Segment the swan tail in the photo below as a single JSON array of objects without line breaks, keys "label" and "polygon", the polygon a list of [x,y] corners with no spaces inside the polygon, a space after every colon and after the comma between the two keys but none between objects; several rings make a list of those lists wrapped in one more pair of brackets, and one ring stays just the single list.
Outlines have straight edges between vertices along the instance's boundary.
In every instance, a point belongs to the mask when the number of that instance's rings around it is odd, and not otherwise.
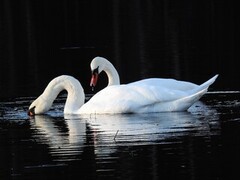
[{"label": "swan tail", "polygon": [[178,100],[177,104],[182,104],[182,108],[178,110],[184,110],[188,109],[191,105],[198,101],[208,90],[209,86],[213,84],[218,76],[218,74],[216,75],[207,81],[202,84],[197,88],[191,91],[191,93],[187,96]]},{"label": "swan tail", "polygon": [[210,79],[199,86],[199,87],[201,90],[204,89],[208,88],[209,86],[213,84],[218,76],[218,74],[216,75]]},{"label": "swan tail", "polygon": [[218,74],[216,75],[207,81],[200,85],[198,87],[191,90],[190,94],[192,94],[192,95],[197,93],[203,90],[206,90],[207,91],[210,85],[212,85],[215,81],[218,76]]},{"label": "swan tail", "polygon": [[175,104],[178,104],[180,108],[175,108],[179,111],[186,110],[189,108],[196,102],[207,92],[207,88],[205,89],[203,89],[193,94],[191,94],[191,95],[180,99],[175,102]]}]

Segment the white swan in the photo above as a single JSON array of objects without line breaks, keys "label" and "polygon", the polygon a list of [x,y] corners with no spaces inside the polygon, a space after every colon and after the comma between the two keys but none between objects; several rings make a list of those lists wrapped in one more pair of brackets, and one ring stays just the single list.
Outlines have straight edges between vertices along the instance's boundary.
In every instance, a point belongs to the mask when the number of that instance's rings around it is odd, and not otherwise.
[{"label": "white swan", "polygon": [[[186,82],[179,82],[175,80],[164,80],[159,84],[157,79],[152,79],[150,83],[141,83],[142,81],[137,82],[124,85],[112,85],[105,88],[94,95],[88,102],[84,104],[85,96],[84,91],[79,81],[72,77],[67,75],[63,75],[53,79],[48,85],[42,94],[30,105],[28,113],[29,115],[42,114],[49,110],[57,96],[62,90],[66,90],[68,93],[64,109],[64,114],[105,114],[128,113],[146,113],[155,112],[178,111],[185,111],[198,100],[207,92],[208,88],[216,79],[218,75],[216,75],[212,78],[201,85],[196,85]],[[156,84],[152,82],[156,80]]]},{"label": "white swan", "polygon": [[[93,89],[96,86],[98,78],[98,76],[101,72],[105,72],[107,74],[108,80],[108,86],[115,85],[120,85],[120,79],[117,71],[110,61],[109,62],[106,58],[100,57],[96,57],[91,61],[90,66],[92,72],[92,76],[91,80],[90,85]],[[150,86],[160,86],[164,88],[168,88],[171,90],[175,90],[186,91],[197,88],[199,85],[190,82],[175,80],[176,79],[160,78],[147,78],[149,79],[145,79],[131,83],[127,84],[130,85],[141,86],[145,85]]]},{"label": "white swan", "polygon": [[85,99],[85,94],[83,89],[79,81],[73,77],[71,76],[66,75],[62,75],[57,77],[50,81],[50,82],[47,86],[44,91],[37,99],[32,102],[30,106],[28,111],[28,115],[43,114],[48,111],[51,107],[54,101],[57,97],[60,92],[64,90],[68,91],[67,92],[67,97],[64,108],[64,114],[75,114],[78,110],[84,103]]}]

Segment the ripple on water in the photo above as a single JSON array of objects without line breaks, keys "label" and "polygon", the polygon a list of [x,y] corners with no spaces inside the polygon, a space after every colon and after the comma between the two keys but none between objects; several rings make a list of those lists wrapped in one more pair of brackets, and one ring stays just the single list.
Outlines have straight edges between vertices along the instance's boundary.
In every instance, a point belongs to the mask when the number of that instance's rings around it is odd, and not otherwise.
[{"label": "ripple on water", "polygon": [[[234,162],[239,153],[234,149],[239,148],[238,138],[239,136],[239,94],[210,93],[205,96],[186,112],[159,113],[145,114],[105,115],[79,116],[63,116],[64,97],[59,98],[55,103],[51,110],[45,115],[37,116],[31,118],[27,116],[26,112],[30,103],[33,98],[26,99],[22,98],[16,100],[3,102],[0,107],[1,111],[0,118],[0,144],[4,144],[0,150],[1,157],[0,168],[1,172],[11,172],[12,176],[36,175],[47,174],[51,176],[52,172],[71,172],[71,174],[79,174],[79,169],[82,169],[81,175],[95,177],[121,177],[119,178],[136,177],[136,170],[141,177],[161,177],[168,174],[169,175],[179,174],[185,177],[207,177],[211,176],[218,177],[218,173],[222,166],[221,161],[223,154],[228,154],[228,164]],[[59,177],[65,177],[63,173]],[[174,168],[174,173],[170,170]],[[213,166],[216,170],[212,169]]]}]

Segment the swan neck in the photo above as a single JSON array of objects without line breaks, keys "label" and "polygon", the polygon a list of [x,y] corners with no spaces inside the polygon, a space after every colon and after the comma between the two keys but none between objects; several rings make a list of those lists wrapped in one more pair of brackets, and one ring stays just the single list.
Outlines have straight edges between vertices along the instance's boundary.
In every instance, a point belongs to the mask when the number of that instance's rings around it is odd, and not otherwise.
[{"label": "swan neck", "polygon": [[42,95],[42,98],[44,98],[46,102],[47,102],[52,105],[53,101],[57,98],[58,95],[61,91],[66,90],[67,92],[67,97],[66,102],[64,108],[64,113],[73,113],[79,109],[84,103],[85,99],[85,96],[84,91],[80,83],[74,78],[66,76],[62,76],[62,77],[56,80],[51,82],[45,90]]},{"label": "swan neck", "polygon": [[117,71],[112,64],[109,63],[106,68],[105,70],[104,70],[107,75],[108,79],[108,86],[114,85],[118,85],[120,84],[120,80],[119,75]]}]

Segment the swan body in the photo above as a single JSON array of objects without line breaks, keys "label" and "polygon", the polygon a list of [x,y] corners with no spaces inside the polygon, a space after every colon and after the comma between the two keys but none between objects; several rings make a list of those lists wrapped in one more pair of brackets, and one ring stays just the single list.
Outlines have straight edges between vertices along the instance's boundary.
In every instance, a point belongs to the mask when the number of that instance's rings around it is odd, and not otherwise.
[{"label": "swan body", "polygon": [[30,105],[28,113],[29,115],[42,114],[48,111],[52,105],[53,101],[62,90],[66,90],[68,93],[64,109],[64,114],[107,114],[130,113],[144,113],[159,112],[180,111],[184,111],[197,101],[207,92],[208,88],[216,79],[218,75],[216,75],[201,85],[197,85],[187,82],[170,79],[165,79],[159,80],[154,78],[139,81],[128,84],[116,85],[112,85],[108,86],[94,95],[89,101],[84,104],[85,98],[84,91],[79,81],[73,77],[67,75],[63,75],[53,79],[48,85],[42,94]]},{"label": "swan body", "polygon": [[201,85],[196,85],[191,83],[169,79],[149,79],[138,81],[133,83],[118,85],[114,85],[108,86],[94,95],[79,111],[80,114],[89,114],[94,113],[98,114],[117,113],[144,113],[178,111],[183,111],[187,110],[190,106],[200,99],[207,91],[209,86],[215,81],[218,75],[216,75]]}]

